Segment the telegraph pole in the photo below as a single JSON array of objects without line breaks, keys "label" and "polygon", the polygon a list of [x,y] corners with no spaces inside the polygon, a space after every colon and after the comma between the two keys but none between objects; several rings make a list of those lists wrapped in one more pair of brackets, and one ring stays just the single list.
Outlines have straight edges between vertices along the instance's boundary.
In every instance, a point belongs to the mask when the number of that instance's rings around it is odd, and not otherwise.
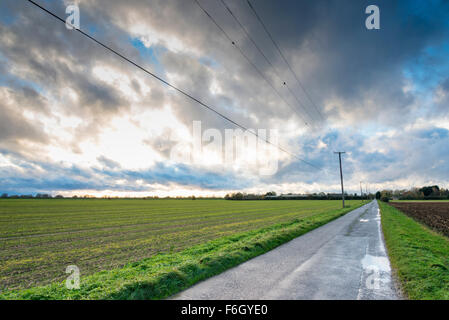
[{"label": "telegraph pole", "polygon": [[342,196],[342,200],[343,208],[345,208],[345,202],[344,189],[343,178],[342,167],[341,154],[347,153],[345,152],[334,152],[334,153],[339,155],[340,172],[341,184]]},{"label": "telegraph pole", "polygon": [[360,199],[363,200],[363,194],[362,185],[362,181],[360,181],[360,191],[361,191],[360,195]]}]

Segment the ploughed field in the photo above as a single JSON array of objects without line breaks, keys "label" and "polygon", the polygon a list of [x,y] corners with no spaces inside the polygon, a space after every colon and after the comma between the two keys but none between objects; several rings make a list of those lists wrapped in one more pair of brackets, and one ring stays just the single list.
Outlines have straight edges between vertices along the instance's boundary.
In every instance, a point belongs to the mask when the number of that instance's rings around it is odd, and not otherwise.
[{"label": "ploughed field", "polygon": [[[65,272],[67,266],[75,265],[79,268],[81,276],[120,267],[131,262],[136,262],[159,253],[174,252],[217,238],[307,217],[341,208],[341,201],[288,200],[274,201],[179,200],[145,200],[61,199],[43,200],[31,199],[29,200],[0,200],[0,291],[8,289],[21,289],[63,280],[68,276]],[[349,201],[350,206],[361,201]]]},{"label": "ploughed field", "polygon": [[390,202],[390,205],[398,209],[407,215],[422,223],[439,232],[449,237],[449,202],[445,201],[440,202]]}]

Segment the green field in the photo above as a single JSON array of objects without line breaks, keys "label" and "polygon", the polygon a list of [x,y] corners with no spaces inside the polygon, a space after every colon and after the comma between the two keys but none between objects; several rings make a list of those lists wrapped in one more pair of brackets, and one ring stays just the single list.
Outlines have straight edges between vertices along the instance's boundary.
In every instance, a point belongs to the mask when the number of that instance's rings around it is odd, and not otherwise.
[{"label": "green field", "polygon": [[438,299],[449,300],[449,238],[437,233],[404,214],[395,208],[383,202],[379,202],[381,212],[383,231],[391,263],[400,281],[403,290],[406,296],[411,299]]},{"label": "green field", "polygon": [[[73,264],[78,266],[83,277],[104,270],[112,270],[161,254],[174,254],[196,245],[204,244],[213,239],[225,238],[234,235],[242,235],[246,232],[284,223],[311,221],[319,225],[342,214],[341,201],[235,201],[213,200],[66,200],[0,200],[0,289],[4,292],[11,289],[21,289],[38,286],[66,279],[65,267]],[[347,201],[353,210],[361,201]]]}]

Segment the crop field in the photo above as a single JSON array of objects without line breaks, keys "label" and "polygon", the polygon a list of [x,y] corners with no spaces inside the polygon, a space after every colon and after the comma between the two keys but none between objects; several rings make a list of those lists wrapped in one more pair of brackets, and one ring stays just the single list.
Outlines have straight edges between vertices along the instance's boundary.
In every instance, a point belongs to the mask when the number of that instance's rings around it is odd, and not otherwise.
[{"label": "crop field", "polygon": [[393,202],[389,204],[394,207],[398,209],[407,215],[422,223],[439,232],[449,237],[449,202],[445,201],[439,202]]},{"label": "crop field", "polygon": [[440,199],[436,200],[393,200],[389,202],[392,203],[400,203],[404,202],[411,203],[415,202],[422,203],[427,203],[444,202],[449,202],[449,200],[445,199]]},{"label": "crop field", "polygon": [[[109,200],[91,199],[87,200],[54,199],[50,200],[0,200],[0,290],[28,288],[66,279],[65,268],[69,265],[77,265],[82,276],[116,268],[151,257],[159,253],[173,253],[214,239],[290,221],[314,216],[340,208],[341,201],[286,201],[169,200]],[[354,209],[361,201],[347,201]]]}]

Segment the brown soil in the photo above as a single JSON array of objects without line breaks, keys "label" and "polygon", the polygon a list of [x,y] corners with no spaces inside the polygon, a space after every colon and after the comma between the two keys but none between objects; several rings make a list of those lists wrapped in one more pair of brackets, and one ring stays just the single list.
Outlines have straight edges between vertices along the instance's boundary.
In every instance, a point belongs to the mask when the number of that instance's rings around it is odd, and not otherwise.
[{"label": "brown soil", "polygon": [[394,207],[398,209],[407,215],[422,223],[439,232],[449,237],[449,202],[390,202],[389,204]]}]

